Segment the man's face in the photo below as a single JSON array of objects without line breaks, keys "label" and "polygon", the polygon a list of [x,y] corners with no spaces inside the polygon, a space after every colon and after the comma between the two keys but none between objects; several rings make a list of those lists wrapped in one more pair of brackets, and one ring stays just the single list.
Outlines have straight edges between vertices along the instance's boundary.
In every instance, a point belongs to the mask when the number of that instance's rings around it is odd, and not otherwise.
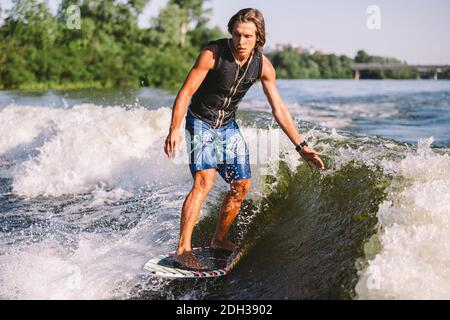
[{"label": "man's face", "polygon": [[256,44],[256,25],[252,22],[235,22],[232,32],[232,42],[236,52],[240,55],[244,55],[245,56],[250,55]]}]

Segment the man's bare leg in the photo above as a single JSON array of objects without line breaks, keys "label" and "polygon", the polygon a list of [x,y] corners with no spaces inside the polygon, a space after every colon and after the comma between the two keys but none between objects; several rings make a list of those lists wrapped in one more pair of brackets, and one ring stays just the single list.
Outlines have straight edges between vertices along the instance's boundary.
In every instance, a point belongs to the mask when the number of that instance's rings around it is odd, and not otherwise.
[{"label": "man's bare leg", "polygon": [[210,245],[213,248],[224,248],[233,251],[236,249],[236,245],[228,240],[228,234],[232,224],[239,212],[242,203],[245,197],[248,193],[250,189],[251,183],[251,179],[241,179],[243,180],[233,181],[230,184],[230,189],[227,193],[221,207],[218,221],[215,233]]},{"label": "man's bare leg", "polygon": [[180,223],[180,236],[177,250],[173,260],[187,268],[203,270],[208,268],[192,254],[191,240],[194,227],[200,212],[201,207],[207,195],[213,186],[216,174],[216,168],[212,169],[207,169],[195,172],[194,175],[194,185],[184,201],[182,211]]}]

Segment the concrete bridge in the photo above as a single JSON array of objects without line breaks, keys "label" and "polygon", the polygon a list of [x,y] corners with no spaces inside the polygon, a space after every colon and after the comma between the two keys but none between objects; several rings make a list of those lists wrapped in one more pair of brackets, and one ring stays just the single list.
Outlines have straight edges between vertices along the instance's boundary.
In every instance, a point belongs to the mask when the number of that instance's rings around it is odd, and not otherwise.
[{"label": "concrete bridge", "polygon": [[354,79],[359,81],[360,77],[360,71],[365,70],[379,70],[377,71],[386,70],[413,70],[417,71],[417,79],[420,79],[420,72],[429,72],[433,74],[433,79],[438,81],[438,73],[450,69],[450,65],[413,65],[386,63],[388,64],[378,63],[356,63],[351,66],[354,71],[355,71],[355,75]]}]

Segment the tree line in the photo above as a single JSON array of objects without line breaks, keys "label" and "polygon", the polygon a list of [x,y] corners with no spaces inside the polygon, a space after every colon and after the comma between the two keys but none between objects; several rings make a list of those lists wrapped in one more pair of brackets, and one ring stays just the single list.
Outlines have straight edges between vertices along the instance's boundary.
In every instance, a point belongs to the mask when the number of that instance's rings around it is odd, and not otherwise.
[{"label": "tree line", "polygon": [[[286,46],[283,50],[275,51],[267,54],[277,71],[278,78],[293,79],[350,79],[354,77],[354,72],[351,67],[352,64],[357,63],[401,64],[407,64],[395,58],[376,56],[372,56],[360,49],[354,58],[343,55],[338,56],[334,54],[322,54],[318,52],[311,54],[307,52],[299,52],[294,48],[290,46]],[[418,75],[416,70],[367,70],[360,71],[360,79],[415,79]],[[450,73],[448,70],[439,74],[439,79],[450,79]],[[425,73],[419,76],[423,78],[429,78],[433,75]]]},{"label": "tree line", "polygon": [[[0,23],[0,89],[29,89],[140,86],[148,86],[175,90],[179,88],[201,49],[211,40],[229,36],[217,27],[212,28],[208,26],[211,9],[205,9],[205,0],[169,0],[157,17],[152,18],[148,28],[138,27],[138,18],[150,0],[101,0],[61,0],[56,15],[52,15],[44,0],[13,0],[11,9],[4,11],[0,8],[5,17]],[[266,54],[271,58],[280,78],[350,78],[354,76],[350,66],[354,62],[364,62],[379,61],[382,57],[372,57],[361,51],[354,59],[344,56],[299,53],[292,48],[288,47],[283,50]],[[415,78],[413,72],[395,71],[362,73],[362,77],[373,78]],[[70,7],[74,5],[79,9],[80,28],[72,28],[68,27]]]},{"label": "tree line", "polygon": [[[211,39],[223,37],[223,32],[218,28],[209,28],[207,25],[210,12],[204,8],[204,0],[169,0],[156,18],[152,18],[150,28],[138,28],[138,17],[149,2],[148,0],[117,1],[113,0],[61,0],[56,16],[51,14],[44,1],[34,0],[13,0],[11,9],[7,11],[0,27],[0,88],[8,89],[63,88],[131,86],[148,86],[174,89],[182,83],[200,49]],[[69,29],[67,25],[67,8],[76,4],[81,18],[80,29]]]}]

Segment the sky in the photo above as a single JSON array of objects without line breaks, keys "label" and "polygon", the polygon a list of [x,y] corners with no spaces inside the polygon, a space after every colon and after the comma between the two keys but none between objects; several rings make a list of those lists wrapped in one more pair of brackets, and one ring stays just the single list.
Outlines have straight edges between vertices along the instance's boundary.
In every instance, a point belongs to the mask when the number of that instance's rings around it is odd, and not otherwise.
[{"label": "sky", "polygon": [[[353,57],[361,48],[370,54],[396,58],[411,64],[450,64],[450,0],[308,0],[208,0],[205,6],[214,9],[210,21],[211,26],[218,26],[225,31],[229,18],[240,9],[248,7],[258,8],[263,14],[266,24],[266,45],[273,46],[278,43],[291,43],[322,50],[326,53],[344,54]],[[168,0],[150,0],[139,20],[139,26],[149,27],[151,17],[155,17],[166,4]],[[379,12],[379,29],[369,29],[366,22],[378,17],[372,12],[367,13],[367,8],[372,5],[378,6]],[[59,2],[58,0],[48,0],[49,5],[55,12]],[[2,9],[10,6],[12,0],[0,0]]]}]

